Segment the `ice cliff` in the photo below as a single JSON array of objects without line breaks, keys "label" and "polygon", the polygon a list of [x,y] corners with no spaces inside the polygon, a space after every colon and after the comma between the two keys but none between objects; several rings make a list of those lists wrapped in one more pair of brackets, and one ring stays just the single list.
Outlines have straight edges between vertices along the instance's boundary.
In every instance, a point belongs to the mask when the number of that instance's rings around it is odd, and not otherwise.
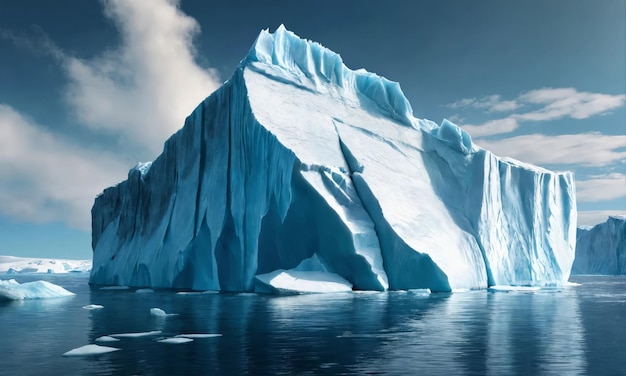
[{"label": "ice cliff", "polygon": [[[340,56],[318,44],[301,39],[281,26],[273,34],[263,30],[229,81],[198,106],[179,131],[166,142],[162,153],[152,164],[139,164],[129,172],[128,179],[98,195],[92,210],[94,254],[90,283],[232,291],[252,291],[256,286],[272,287],[271,275],[310,277],[314,281],[316,274],[356,289],[372,290],[429,288],[433,291],[485,288],[492,285],[560,285],[568,279],[574,255],[576,216],[574,181],[571,173],[557,173],[497,156],[473,144],[469,134],[445,119],[441,125],[413,117],[413,111],[398,84],[363,70],[353,71],[344,66]],[[301,262],[316,258],[316,268],[302,270]]]},{"label": "ice cliff", "polygon": [[588,227],[578,227],[575,259],[572,268],[572,274],[613,275],[626,275],[626,216],[610,216],[607,221],[590,228]]}]

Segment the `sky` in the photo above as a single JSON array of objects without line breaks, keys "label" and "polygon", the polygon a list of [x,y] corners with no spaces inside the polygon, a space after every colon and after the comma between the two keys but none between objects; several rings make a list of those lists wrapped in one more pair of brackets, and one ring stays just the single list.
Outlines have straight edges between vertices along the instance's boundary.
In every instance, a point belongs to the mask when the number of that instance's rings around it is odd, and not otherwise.
[{"label": "sky", "polygon": [[470,133],[475,143],[496,153],[559,171],[575,171],[580,224],[591,225],[605,221],[609,214],[626,214],[626,0],[575,0],[477,1],[451,0],[395,1],[349,0],[338,1],[114,0],[3,0],[0,4],[0,253],[20,256],[91,259],[91,208],[94,198],[107,187],[122,181],[137,162],[153,160],[161,152],[165,140],[183,125],[184,118],[231,75],[262,29],[274,30],[281,24],[302,37],[315,41],[340,54],[349,69],[364,68],[399,83],[418,117],[440,122],[446,117]]}]

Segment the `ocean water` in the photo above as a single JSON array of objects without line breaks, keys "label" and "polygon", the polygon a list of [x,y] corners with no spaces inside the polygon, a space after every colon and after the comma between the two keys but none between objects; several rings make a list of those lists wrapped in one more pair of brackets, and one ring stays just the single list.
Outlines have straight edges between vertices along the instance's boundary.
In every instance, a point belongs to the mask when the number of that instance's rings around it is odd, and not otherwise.
[{"label": "ocean water", "polygon": [[[15,278],[19,283],[42,278],[78,294],[74,297],[35,301],[0,302],[0,375],[306,375],[320,374],[463,375],[626,375],[626,277],[574,277],[579,286],[528,292],[495,292],[479,291],[429,295],[417,292],[355,293],[321,295],[269,296],[250,294],[222,294],[180,295],[168,290],[138,295],[134,290],[108,291],[89,287],[87,274],[64,275],[0,275],[0,279]],[[118,342],[103,344],[118,347],[121,351],[101,355],[75,358],[62,357],[63,352],[92,343],[102,335],[157,330],[162,334],[138,338],[123,338]],[[159,343],[159,339],[185,333],[214,333],[222,337],[203,338],[182,344]],[[153,306],[178,315],[164,318],[150,316]],[[81,307],[98,303],[103,309],[90,311]]]}]

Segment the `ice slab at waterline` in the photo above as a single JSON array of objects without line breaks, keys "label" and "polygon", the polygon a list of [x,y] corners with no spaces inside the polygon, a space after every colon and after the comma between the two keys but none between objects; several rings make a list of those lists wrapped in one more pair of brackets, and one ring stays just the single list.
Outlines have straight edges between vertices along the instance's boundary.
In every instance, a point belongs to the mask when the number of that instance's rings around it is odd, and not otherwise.
[{"label": "ice slab at waterline", "polygon": [[0,273],[18,274],[29,273],[60,273],[83,272],[90,272],[92,265],[92,260],[74,260],[60,259],[38,258],[27,258],[11,256],[4,256],[0,255]]},{"label": "ice slab at waterline", "polygon": [[[416,117],[399,84],[363,70],[349,70],[339,55],[314,42],[303,40],[281,26],[273,33],[263,30],[230,79],[196,108],[179,131],[166,141],[162,154],[152,162],[140,164],[130,170],[126,180],[98,195],[92,211],[94,257],[90,283],[235,292],[253,292],[259,281],[278,290],[300,291],[317,282],[359,290],[388,290],[429,289],[434,292],[464,289],[483,289],[494,285],[549,286],[566,284],[574,257],[576,208],[573,173],[548,170],[496,155],[474,144],[469,134],[446,119],[440,124]],[[314,255],[325,264],[326,271],[298,273],[289,271]]]},{"label": "ice slab at waterline", "polygon": [[62,287],[46,281],[41,280],[23,283],[19,283],[13,279],[9,280],[0,280],[0,301],[5,300],[43,299],[66,297],[76,295]]},{"label": "ice slab at waterline", "polygon": [[63,354],[63,356],[67,357],[78,356],[85,356],[98,355],[121,350],[118,348],[117,348],[92,344],[87,345],[73,349]]},{"label": "ice slab at waterline", "polygon": [[169,317],[178,316],[178,314],[172,313],[167,313],[163,310],[159,308],[151,308],[150,311],[151,316],[160,317]]}]

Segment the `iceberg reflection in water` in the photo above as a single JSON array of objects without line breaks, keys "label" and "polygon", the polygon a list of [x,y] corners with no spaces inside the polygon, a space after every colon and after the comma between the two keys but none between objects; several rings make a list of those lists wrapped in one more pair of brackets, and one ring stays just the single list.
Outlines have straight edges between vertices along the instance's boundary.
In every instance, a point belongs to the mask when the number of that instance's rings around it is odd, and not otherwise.
[{"label": "iceberg reflection in water", "polygon": [[[178,295],[173,291],[156,290],[151,294],[137,294],[132,290],[104,291],[86,286],[86,277],[44,276],[77,294],[73,298],[57,300],[53,308],[26,301],[0,304],[1,353],[13,352],[16,356],[0,358],[0,368],[8,374],[35,375],[45,366],[65,374],[203,374],[208,370],[217,375],[260,374],[362,374],[366,373],[472,375],[537,374],[547,375],[618,374],[625,368],[626,330],[614,321],[626,313],[624,289],[626,278],[577,277],[578,286],[532,291],[473,291],[441,294],[424,292],[386,292],[315,294],[280,296],[256,294],[210,294]],[[74,358],[60,356],[69,350],[92,344],[101,344],[102,336],[143,332],[155,334],[141,337],[118,336],[113,346],[121,350],[112,353]],[[179,314],[164,320],[149,315],[152,307]],[[163,338],[194,338],[191,342],[174,345],[160,342]],[[102,305],[103,309],[89,310],[81,308],[90,304]]]}]

